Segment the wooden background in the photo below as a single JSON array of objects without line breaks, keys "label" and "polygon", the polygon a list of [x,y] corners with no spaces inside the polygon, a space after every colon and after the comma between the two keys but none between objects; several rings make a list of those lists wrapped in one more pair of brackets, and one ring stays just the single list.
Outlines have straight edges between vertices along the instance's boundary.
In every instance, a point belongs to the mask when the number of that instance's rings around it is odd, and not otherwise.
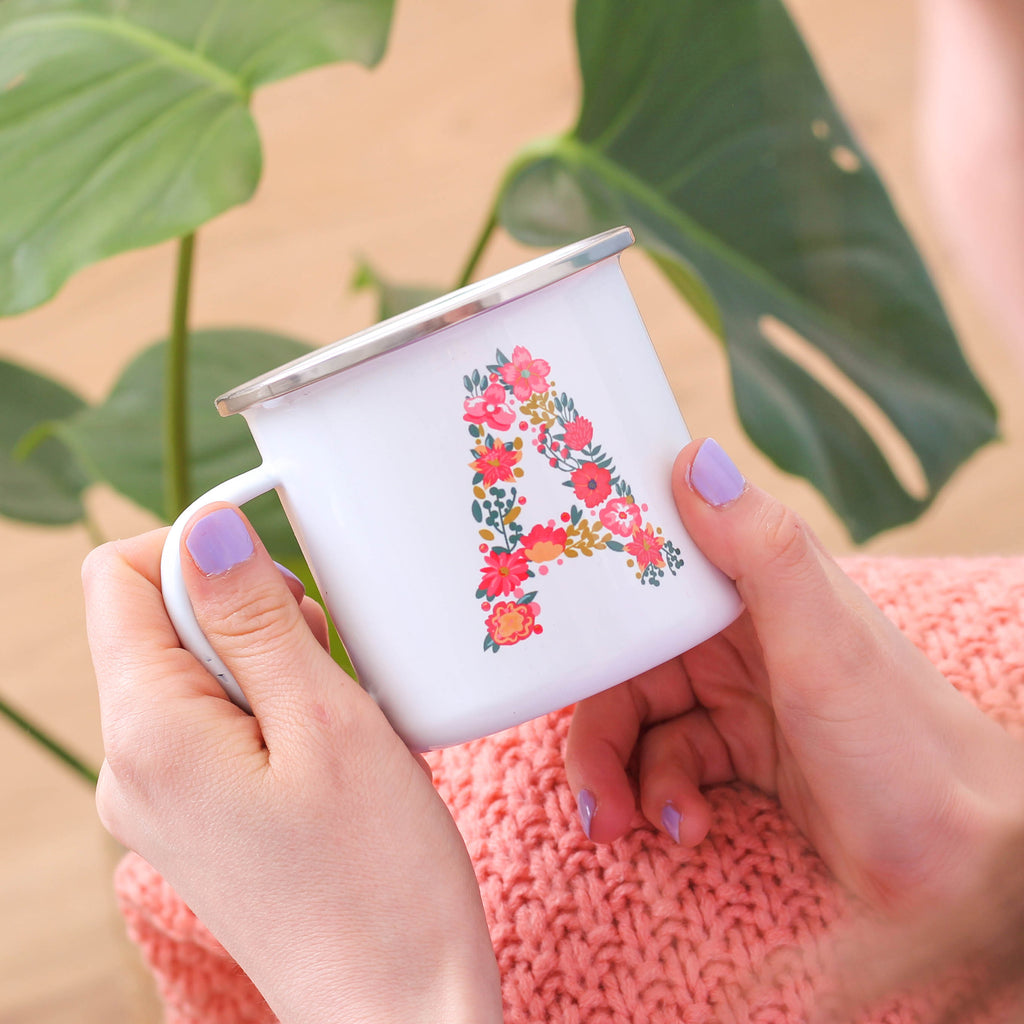
[{"label": "wooden background", "polygon": [[[194,325],[251,324],[324,344],[370,323],[371,300],[347,290],[357,257],[364,254],[397,280],[453,281],[488,209],[499,175],[522,143],[571,125],[578,97],[569,0],[407,0],[399,3],[389,55],[374,73],[350,66],[316,71],[259,92],[255,106],[265,145],[265,174],[255,201],[220,218],[199,235]],[[150,987],[126,941],[111,897],[110,874],[119,852],[97,825],[89,788],[0,720],[0,1023],[133,1024],[159,1019]],[[1004,437],[963,468],[923,521],[875,540],[866,550],[897,554],[1021,553],[1020,509],[1024,506],[1024,407],[1020,372],[945,254],[918,188],[913,133],[916,30],[913,5],[880,0],[795,0],[791,5],[845,114],[881,170],[938,280],[970,359],[1002,409]],[[83,529],[49,531],[0,522],[0,689],[96,764],[102,757],[92,677],[83,631],[78,569],[90,543]],[[103,396],[131,355],[167,331],[174,248],[167,245],[113,259],[78,275],[49,306],[0,324],[0,354],[62,377],[94,400]],[[720,349],[640,256],[629,254],[625,267],[693,434],[715,434],[750,477],[800,508],[834,550],[851,550],[844,533],[809,486],[780,475],[750,446],[737,426]],[[106,536],[128,535],[150,525],[146,517],[107,493],[91,494],[90,507]],[[483,272],[504,268],[530,254],[502,237],[489,249]]]}]

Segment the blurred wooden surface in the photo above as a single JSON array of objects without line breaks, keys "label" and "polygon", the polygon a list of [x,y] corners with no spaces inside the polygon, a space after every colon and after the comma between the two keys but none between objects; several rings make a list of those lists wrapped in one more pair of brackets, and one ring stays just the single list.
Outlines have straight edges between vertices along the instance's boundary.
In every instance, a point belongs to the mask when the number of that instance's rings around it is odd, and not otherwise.
[{"label": "blurred wooden surface", "polygon": [[[199,236],[194,325],[254,324],[325,344],[370,322],[372,302],[347,290],[357,257],[365,255],[396,280],[453,281],[481,225],[500,174],[522,143],[571,125],[577,101],[570,0],[521,0],[499,5],[466,0],[410,0],[399,4],[388,57],[375,72],[349,67],[319,70],[262,91],[254,104],[265,144],[265,174],[255,201],[218,219]],[[109,877],[118,852],[96,824],[89,788],[0,720],[0,1023],[5,1024],[140,1024],[158,1019],[158,1011],[113,907]],[[867,550],[900,554],[1013,553],[1024,547],[1019,512],[1024,503],[1024,380],[946,257],[918,191],[912,125],[915,43],[914,6],[877,1],[794,0],[792,7],[843,110],[878,166],[931,265],[970,358],[1002,409],[1003,437],[963,468],[923,521],[872,541]],[[0,522],[0,691],[96,764],[101,758],[96,702],[84,634],[78,572],[90,542],[82,529],[47,531]],[[76,276],[53,303],[0,325],[0,354],[62,377],[94,400],[106,392],[131,354],[164,334],[168,323],[173,249],[163,246],[110,260]],[[810,487],[778,474],[745,439],[736,423],[719,348],[642,259],[631,253],[625,267],[693,433],[716,435],[750,476],[801,509],[833,550],[851,549],[842,530]],[[146,516],[98,492],[90,498],[93,513],[107,536],[125,535],[149,526]],[[528,252],[500,237],[487,252],[484,273],[512,265]]]}]

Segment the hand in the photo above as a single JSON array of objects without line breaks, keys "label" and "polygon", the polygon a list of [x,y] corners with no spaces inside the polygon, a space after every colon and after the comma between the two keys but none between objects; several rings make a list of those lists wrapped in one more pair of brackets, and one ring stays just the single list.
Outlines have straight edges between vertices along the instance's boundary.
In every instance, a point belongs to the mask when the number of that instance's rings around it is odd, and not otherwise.
[{"label": "hand", "polygon": [[324,651],[325,625],[321,610],[282,576],[238,510],[221,504],[202,511],[186,531],[181,553],[185,580],[199,623],[254,708],[252,718],[229,702],[208,672],[181,647],[164,610],[159,587],[159,558],[166,530],[106,545],[89,555],[83,570],[89,635],[99,687],[106,756],[97,793],[99,814],[108,831],[158,869],[252,979],[282,1022],[447,1021],[500,1022],[502,1010],[498,977],[473,868],[456,827],[419,760],[410,753],[369,698]]},{"label": "hand", "polygon": [[689,444],[676,463],[673,484],[681,520],[702,552],[736,582],[747,609],[724,633],[674,660],[577,706],[566,749],[568,776],[593,839],[606,843],[627,830],[638,804],[649,821],[685,845],[698,845],[711,827],[709,807],[700,787],[740,779],[776,796],[836,875],[875,908],[910,911],[968,893],[1024,808],[1024,748],[961,696],[837,566],[795,514],[746,482],[714,441]]}]

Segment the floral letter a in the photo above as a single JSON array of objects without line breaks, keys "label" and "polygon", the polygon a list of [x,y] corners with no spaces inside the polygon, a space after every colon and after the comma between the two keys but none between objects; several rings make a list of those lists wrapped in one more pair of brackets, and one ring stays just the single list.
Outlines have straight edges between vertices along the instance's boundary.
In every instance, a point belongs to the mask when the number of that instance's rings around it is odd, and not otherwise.
[{"label": "floral letter a", "polygon": [[[674,576],[684,563],[677,547],[645,519],[648,505],[638,503],[627,483],[618,474],[611,457],[594,441],[594,425],[576,411],[572,398],[556,391],[549,363],[517,345],[510,359],[498,350],[493,363],[462,378],[467,394],[462,411],[473,443],[470,450],[473,491],[472,514],[478,525],[482,560],[476,594],[485,615],[484,649],[496,652],[543,632],[534,580],[565,560],[609,550],[627,555],[625,562],[640,583],[659,586],[667,571]],[[525,437],[532,434],[531,444],[553,470],[560,471],[575,500],[560,514],[560,522],[535,523],[525,529],[520,520],[528,500],[518,492]]]}]

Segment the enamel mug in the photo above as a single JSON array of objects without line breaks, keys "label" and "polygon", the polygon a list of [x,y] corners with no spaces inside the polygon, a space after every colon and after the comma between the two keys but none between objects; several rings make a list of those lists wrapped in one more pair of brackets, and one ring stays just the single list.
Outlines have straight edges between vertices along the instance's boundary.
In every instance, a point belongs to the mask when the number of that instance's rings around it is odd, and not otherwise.
[{"label": "enamel mug", "polygon": [[242,691],[200,631],[185,591],[179,559],[181,531],[195,511],[214,500],[241,504],[274,487],[362,684],[412,749],[427,750],[481,737],[578,701],[666,661],[716,634],[738,615],[741,605],[733,584],[701,555],[682,527],[671,493],[670,470],[689,436],[620,267],[619,254],[634,241],[629,228],[619,228],[561,249],[416,308],[245,383],[216,400],[221,414],[243,414],[263,459],[262,465],[211,489],[180,515],[166,542],[161,566],[165,603],[183,645],[208,667],[236,703],[247,708]]}]

